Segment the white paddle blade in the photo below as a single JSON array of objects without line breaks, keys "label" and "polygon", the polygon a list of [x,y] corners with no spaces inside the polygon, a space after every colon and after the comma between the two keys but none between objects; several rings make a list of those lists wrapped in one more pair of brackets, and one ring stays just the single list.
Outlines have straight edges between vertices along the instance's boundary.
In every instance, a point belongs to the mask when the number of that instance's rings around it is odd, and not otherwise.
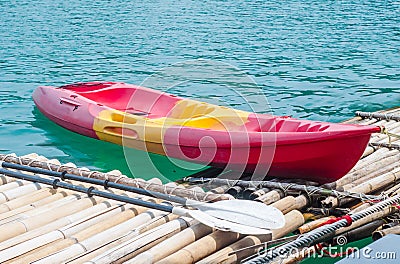
[{"label": "white paddle blade", "polygon": [[206,213],[199,210],[188,210],[188,214],[195,219],[204,224],[211,227],[219,230],[224,231],[234,232],[246,235],[261,235],[270,234],[272,239],[272,234],[270,230],[266,229],[260,228],[244,225],[229,221],[216,218]]},{"label": "white paddle blade", "polygon": [[264,229],[277,229],[282,228],[285,224],[285,219],[283,213],[275,207],[269,206],[259,202],[244,200],[226,200],[213,203],[206,203],[191,205],[208,214],[216,218],[243,225]]}]

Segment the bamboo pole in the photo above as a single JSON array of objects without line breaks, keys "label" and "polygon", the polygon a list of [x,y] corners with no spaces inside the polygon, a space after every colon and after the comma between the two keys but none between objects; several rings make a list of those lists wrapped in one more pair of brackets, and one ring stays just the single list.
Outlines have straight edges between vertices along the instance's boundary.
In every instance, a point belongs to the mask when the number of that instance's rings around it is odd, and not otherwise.
[{"label": "bamboo pole", "polygon": [[350,226],[341,228],[336,231],[334,235],[339,235],[366,224],[382,218],[394,213],[398,211],[399,210],[395,207],[385,207],[384,209],[375,213],[369,215],[363,218],[362,219],[352,223]]},{"label": "bamboo pole", "polygon": [[31,183],[29,184],[23,185],[17,188],[10,189],[2,192],[0,194],[0,203],[4,203],[8,201],[12,200],[30,193],[37,190],[44,188],[45,186],[38,183]]},{"label": "bamboo pole", "polygon": [[44,188],[31,193],[25,195],[5,203],[1,204],[0,205],[0,214],[17,209],[24,206],[28,205],[34,202],[38,201],[55,194],[57,191],[51,188]]},{"label": "bamboo pole", "polygon": [[292,210],[296,209],[300,209],[308,205],[308,199],[303,195],[301,195],[297,197],[296,198],[292,196],[287,196],[284,198],[270,205],[273,206],[281,211],[285,214]]},{"label": "bamboo pole", "polygon": [[207,235],[211,233],[213,230],[212,228],[200,223],[198,223],[184,230],[162,242],[146,251],[140,254],[134,258],[126,262],[126,264],[143,264],[154,263],[176,252],[186,246]]},{"label": "bamboo pole", "polygon": [[363,153],[361,158],[364,158],[369,156],[375,152],[375,148],[371,146],[367,146]]},{"label": "bamboo pole", "polygon": [[400,168],[397,168],[393,170],[380,176],[370,179],[367,181],[363,182],[359,182],[358,185],[348,185],[349,191],[357,193],[370,193],[372,192],[388,186],[394,183],[400,179]]},{"label": "bamboo pole", "polygon": [[90,261],[88,262],[99,264],[118,263],[122,263],[134,257],[155,245],[169,238],[185,229],[190,226],[194,222],[189,219],[181,218],[176,219],[148,231],[127,241],[116,247],[103,253]]},{"label": "bamboo pole", "polygon": [[283,228],[272,230],[272,239],[277,239],[282,237],[292,232],[298,227],[304,224],[304,218],[301,212],[297,210],[293,210],[285,214],[285,225]]},{"label": "bamboo pole", "polygon": [[210,190],[211,193],[220,194],[224,194],[229,188],[229,186],[228,185],[224,185],[222,186],[216,187]]},{"label": "bamboo pole", "polygon": [[373,118],[371,119],[365,119],[358,122],[357,124],[366,125],[373,125],[378,122],[378,120]]},{"label": "bamboo pole", "polygon": [[248,200],[250,200],[251,195],[255,192],[256,192],[257,189],[253,187],[248,188],[244,189],[243,194],[242,192],[243,199]]},{"label": "bamboo pole", "polygon": [[208,263],[212,264],[217,263],[236,263],[245,258],[256,253],[259,249],[259,247],[254,247],[250,249],[246,250],[238,251],[238,250],[256,245],[264,246],[262,244],[268,241],[280,238],[292,232],[304,223],[304,219],[302,214],[298,210],[293,210],[285,214],[285,225],[282,229],[272,230],[272,235],[247,236],[240,240],[199,261],[198,264],[204,264]]},{"label": "bamboo pole", "polygon": [[233,186],[229,188],[228,188],[226,192],[228,194],[234,197],[235,198],[239,197],[242,192],[243,192],[244,188],[240,186]]},{"label": "bamboo pole", "polygon": [[[369,165],[352,173],[346,175],[332,184],[328,184],[323,186],[329,186],[334,185],[335,190],[336,189],[352,183],[360,179],[364,181],[370,178],[372,178],[383,173],[383,172],[387,172],[395,168],[395,164],[400,160],[400,154],[396,154],[398,155],[391,156],[387,158],[382,162],[378,162],[380,160],[377,160]],[[377,166],[377,162],[379,164],[379,166]]]},{"label": "bamboo pole", "polygon": [[206,193],[202,192],[197,192],[193,190],[165,186],[161,184],[151,183],[146,182],[142,180],[134,179],[126,177],[117,176],[112,174],[93,171],[84,170],[76,168],[63,165],[63,166],[58,165],[29,158],[16,157],[9,155],[0,154],[0,160],[24,165],[28,165],[33,167],[37,167],[45,169],[49,169],[53,171],[67,171],[68,173],[82,176],[87,177],[104,180],[108,179],[109,181],[116,182],[127,185],[145,189],[153,191],[165,193],[202,201],[215,201],[231,199],[230,197],[225,195],[221,195],[209,192]]},{"label": "bamboo pole", "polygon": [[290,211],[295,205],[296,201],[295,197],[291,196],[287,196],[270,205],[278,209],[284,213],[284,214]]},{"label": "bamboo pole", "polygon": [[308,212],[303,213],[303,217],[306,223],[307,222],[317,220],[323,217],[323,214],[319,215],[319,214],[312,213],[307,211]]},{"label": "bamboo pole", "polygon": [[195,192],[201,193],[205,193],[203,189],[204,188],[202,188],[198,186],[190,186],[186,189],[189,189]]},{"label": "bamboo pole", "polygon": [[83,198],[85,199],[78,200],[72,203],[67,204],[57,208],[58,209],[56,212],[53,210],[49,210],[39,215],[32,216],[26,219],[14,221],[0,226],[0,242],[4,241],[11,238],[52,222],[69,214],[74,213],[92,206],[97,203],[96,199],[92,198]]},{"label": "bamboo pole", "polygon": [[281,257],[276,260],[271,261],[270,264],[290,264],[301,263],[301,261],[309,257],[309,256],[313,256],[317,254],[319,252],[317,252],[315,247],[306,247],[308,248],[300,249],[299,248],[299,252],[294,253],[287,256]]},{"label": "bamboo pole", "polygon": [[396,226],[400,224],[400,222],[386,222],[386,223],[381,226],[382,227],[377,228],[376,232],[377,231],[384,229],[390,228]]},{"label": "bamboo pole", "polygon": [[[2,185],[0,185],[0,194],[3,196],[2,192],[19,187],[20,187],[29,183],[31,183],[30,182],[19,180],[14,181],[8,182]],[[4,175],[3,177],[5,177]]]},{"label": "bamboo pole", "polygon": [[323,217],[319,219],[309,222],[299,227],[297,230],[298,233],[303,234],[313,230],[316,228],[317,228],[323,223],[324,223],[330,219],[334,218],[333,216],[329,216],[327,217]]},{"label": "bamboo pole", "polygon": [[1,222],[0,220],[0,225],[10,222],[14,221],[28,218],[32,216],[41,214],[41,213],[49,211],[57,208],[58,207],[77,200],[82,198],[84,195],[68,195],[68,193],[60,191],[54,195],[50,196],[28,205],[23,206],[11,211],[3,213],[0,216]]},{"label": "bamboo pole", "polygon": [[400,159],[398,160],[386,165],[387,164],[382,164],[383,167],[380,169],[374,172],[367,174],[363,177],[358,179],[353,180],[352,182],[342,186],[342,187],[344,190],[348,190],[360,184],[365,182],[382,175],[383,174],[389,173],[397,169],[396,163],[397,164],[400,160]]},{"label": "bamboo pole", "polygon": [[[394,120],[381,120],[376,123],[379,126],[383,126],[388,129],[392,129],[397,127],[398,122]],[[383,134],[374,134],[375,138],[376,137],[380,135],[385,135]]]},{"label": "bamboo pole", "polygon": [[365,120],[366,119],[364,119],[360,117],[357,116],[343,121],[340,123],[347,124],[358,124]]},{"label": "bamboo pole", "polygon": [[381,231],[377,231],[372,234],[372,238],[373,240],[377,240],[389,234],[393,234],[400,235],[400,225],[396,225],[396,226],[390,228],[379,230]]},{"label": "bamboo pole", "polygon": [[310,202],[308,198],[304,195],[300,195],[295,198],[295,207],[294,205],[293,209],[297,209],[299,210],[304,208],[309,205]]},{"label": "bamboo pole", "polygon": [[[197,262],[222,248],[223,248],[243,237],[237,234],[227,232],[217,231],[209,235],[202,238],[158,262],[159,264],[170,263],[190,263]],[[294,210],[285,215],[286,222],[284,227],[276,230],[272,230],[272,240],[283,236],[289,233],[305,222],[303,216],[298,210]],[[213,256],[218,259],[225,256],[234,250],[234,248],[247,244],[251,244],[258,240],[253,240],[253,237],[237,243],[233,249],[228,248],[219,254]],[[201,260],[202,263],[207,261]],[[260,237],[256,238],[260,240]]]},{"label": "bamboo pole", "polygon": [[370,141],[380,143],[389,143],[389,136],[390,138],[390,142],[395,142],[399,140],[398,138],[394,136],[395,134],[399,133],[400,129],[399,125],[400,123],[398,122],[396,122],[389,125],[386,125],[385,127],[389,134],[383,133],[375,135],[374,134],[374,138]]},{"label": "bamboo pole", "polygon": [[387,194],[388,196],[392,196],[398,194],[400,191],[400,183],[397,184],[390,188],[384,191],[382,194]]},{"label": "bamboo pole", "polygon": [[[134,217],[145,210],[145,208],[117,204],[105,210],[97,212],[98,214],[90,216],[77,222],[72,223],[69,225],[43,235],[40,239],[41,244],[36,244],[34,248],[23,245],[25,243],[18,244],[17,247],[20,246],[25,253],[20,252],[20,256],[9,260],[11,264],[13,262],[26,263],[30,263],[45,257],[56,252],[64,249],[78,242],[86,239],[97,234],[126,221]],[[31,241],[40,237],[35,238],[26,242],[32,245]]]},{"label": "bamboo pole", "polygon": [[263,202],[264,203],[268,205],[278,201],[279,200],[283,197],[284,197],[284,195],[283,191],[279,190],[273,190],[255,199],[255,201]]},{"label": "bamboo pole", "polygon": [[206,264],[229,263],[238,263],[239,259],[243,259],[249,255],[255,254],[259,248],[255,247],[250,249],[241,251],[237,253],[231,254],[234,252],[243,248],[250,247],[256,245],[260,245],[267,241],[271,239],[270,235],[258,236],[247,236],[232,244],[222,249],[217,252],[206,257],[201,260],[196,262],[198,264]]},{"label": "bamboo pole", "polygon": [[190,244],[182,249],[167,257],[155,263],[158,264],[169,264],[178,263],[183,264],[196,262],[213,253],[233,243],[244,236],[236,233],[217,230],[209,235],[206,236]]},{"label": "bamboo pole", "polygon": [[122,243],[124,243],[135,237],[161,225],[178,218],[178,216],[173,214],[164,214],[155,218],[151,221],[149,223],[145,223],[140,226],[129,232],[124,236],[118,237],[120,238],[115,239],[109,243],[97,248],[90,250],[87,252],[82,253],[75,257],[67,261],[67,263],[72,264],[78,264],[82,263],[87,262],[100,255],[107,251],[119,246]]},{"label": "bamboo pole", "polygon": [[[347,191],[356,193],[360,193],[367,194],[385,187],[390,185],[394,183],[400,179],[400,168],[399,168],[394,169],[394,170],[377,177],[371,179],[347,190]],[[335,207],[339,205],[340,203],[339,199],[336,197],[330,196],[325,199],[322,203],[323,204],[330,207]],[[346,200],[349,201],[349,199]]]},{"label": "bamboo pole", "polygon": [[88,218],[96,216],[101,212],[109,210],[109,208],[113,206],[113,203],[105,201],[99,203],[92,207],[90,207],[81,211],[73,212],[69,215],[65,216],[54,221],[24,233],[9,239],[1,243],[0,244],[0,250],[3,250],[36,238],[58,229],[62,230],[63,227],[70,225],[74,223],[76,224]]},{"label": "bamboo pole", "polygon": [[[167,213],[162,212],[154,210],[149,210],[143,213],[142,213],[131,219],[113,227],[102,232],[96,234],[82,241],[76,243],[64,249],[46,257],[36,261],[35,263],[58,263],[63,262],[68,260],[72,260],[77,257],[81,254],[86,254],[97,249],[106,245],[120,238],[125,236],[130,233],[135,233],[135,229],[147,223],[153,219],[161,216],[162,217],[167,215]],[[84,261],[80,261],[81,264]]]},{"label": "bamboo pole", "polygon": [[251,194],[249,198],[252,200],[254,200],[261,197],[271,191],[271,189],[267,188],[262,188],[260,189],[259,189],[255,191]]},{"label": "bamboo pole", "polygon": [[390,150],[387,148],[378,148],[374,153],[374,155],[371,155],[367,157],[360,159],[355,166],[348,174],[356,173],[357,171],[362,170],[366,167],[376,163],[377,162],[384,159],[388,158],[397,154],[399,154],[399,150]]},{"label": "bamboo pole", "polygon": [[7,177],[3,175],[0,175],[0,186],[2,186],[9,183],[13,181],[13,178]]},{"label": "bamboo pole", "polygon": [[366,203],[362,202],[360,203],[355,206],[351,208],[351,210],[350,214],[353,214],[361,211],[371,206],[369,203],[365,202]]}]

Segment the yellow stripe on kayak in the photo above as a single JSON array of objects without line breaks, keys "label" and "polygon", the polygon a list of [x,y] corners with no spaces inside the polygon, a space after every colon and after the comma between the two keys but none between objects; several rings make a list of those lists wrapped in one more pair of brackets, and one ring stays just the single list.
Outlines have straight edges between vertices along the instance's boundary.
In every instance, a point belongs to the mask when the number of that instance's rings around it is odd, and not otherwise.
[{"label": "yellow stripe on kayak", "polygon": [[168,113],[168,117],[152,118],[131,114],[116,110],[105,110],[101,111],[94,121],[93,128],[100,140],[102,140],[134,148],[165,155],[162,147],[164,131],[169,127],[174,126],[181,126],[213,130],[228,131],[236,130],[244,125],[248,121],[249,112],[234,109],[186,99],[177,102],[174,108]]}]

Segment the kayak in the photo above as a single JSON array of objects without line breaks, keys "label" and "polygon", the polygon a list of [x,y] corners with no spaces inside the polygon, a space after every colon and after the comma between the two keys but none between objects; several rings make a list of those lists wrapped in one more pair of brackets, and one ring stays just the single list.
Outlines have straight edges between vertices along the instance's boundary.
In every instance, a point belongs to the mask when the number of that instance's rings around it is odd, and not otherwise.
[{"label": "kayak", "polygon": [[50,86],[40,86],[34,92],[33,99],[38,109],[47,117],[62,127],[86,136],[157,154],[201,164],[224,168],[239,173],[251,173],[255,176],[268,176],[311,180],[321,183],[332,182],[344,176],[356,163],[362,155],[369,141],[371,134],[381,132],[381,127],[333,123],[304,120],[283,116],[253,113],[184,98],[153,89],[117,82],[85,82],[56,87]]}]

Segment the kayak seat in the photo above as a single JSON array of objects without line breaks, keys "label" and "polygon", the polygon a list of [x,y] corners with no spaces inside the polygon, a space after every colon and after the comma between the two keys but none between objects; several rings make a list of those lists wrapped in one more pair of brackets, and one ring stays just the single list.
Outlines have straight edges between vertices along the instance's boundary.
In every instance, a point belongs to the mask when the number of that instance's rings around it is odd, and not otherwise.
[{"label": "kayak seat", "polygon": [[61,86],[57,88],[60,89],[72,90],[77,93],[92,92],[101,89],[107,88],[115,84],[116,83],[110,82],[89,82],[85,83],[77,83]]},{"label": "kayak seat", "polygon": [[170,118],[181,119],[187,119],[194,118],[207,115],[211,113],[211,112],[215,110],[215,107],[206,104],[190,101],[192,100],[180,100],[182,101],[178,101],[168,114],[169,119]]},{"label": "kayak seat", "polygon": [[91,100],[96,102],[98,105],[102,105],[124,112],[140,116],[145,116],[149,118],[155,118],[164,117],[171,109],[179,99],[173,96],[165,95],[167,96],[160,96],[160,93],[156,93],[146,90],[140,90],[130,87],[115,87],[107,88],[106,84],[99,84],[95,88],[99,88],[91,92],[88,87],[80,88],[76,93]]}]

